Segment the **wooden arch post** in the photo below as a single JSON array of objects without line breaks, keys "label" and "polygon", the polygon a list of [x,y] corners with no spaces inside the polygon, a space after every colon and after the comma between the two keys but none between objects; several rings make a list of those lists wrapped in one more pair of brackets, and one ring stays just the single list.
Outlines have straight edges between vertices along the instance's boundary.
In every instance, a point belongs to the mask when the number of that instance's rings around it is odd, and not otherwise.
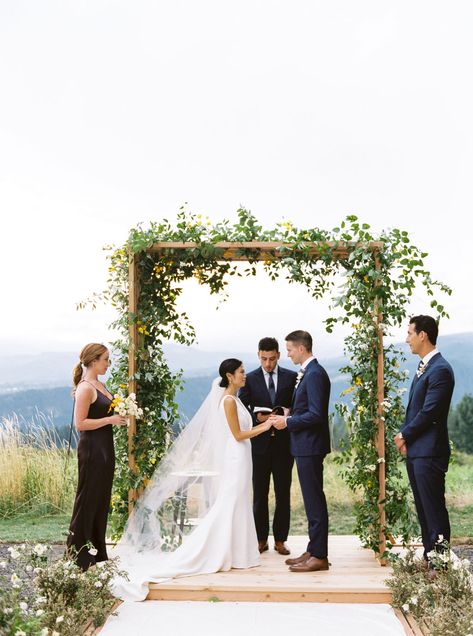
[{"label": "wooden arch post", "polygon": [[[379,299],[376,295],[373,310],[376,321],[378,336],[377,381],[377,440],[379,488],[378,506],[379,510],[380,530],[378,548],[378,556],[382,556],[386,549],[385,522],[385,499],[386,495],[385,480],[385,430],[383,414],[384,390],[384,362],[383,331],[381,327],[382,317],[380,309]],[[280,242],[266,242],[250,241],[248,242],[219,242],[214,246],[222,251],[222,260],[232,261],[262,260],[284,258],[293,247]],[[136,353],[139,346],[139,336],[136,320],[138,312],[139,290],[139,275],[136,257],[130,249],[129,256],[129,392],[136,393],[137,385],[136,379],[137,367]],[[170,252],[173,258],[180,259],[179,253],[189,249],[198,248],[200,244],[189,242],[169,242],[157,242],[145,251],[152,253]],[[351,252],[361,244],[352,242],[328,244],[335,260],[346,260]],[[132,416],[128,430],[128,460],[130,470],[136,474],[137,470],[133,449],[133,441],[136,430],[136,421]],[[381,267],[379,255],[385,245],[381,242],[374,241],[362,245],[371,252],[375,262],[375,268],[379,272]],[[305,243],[304,248],[314,260],[318,260],[323,252],[327,251],[327,243]],[[132,488],[129,492],[129,512],[130,514],[137,498],[137,490]],[[385,565],[386,561],[380,557],[380,564]],[[379,278],[374,284],[379,286]]]},{"label": "wooden arch post", "polygon": [[[385,530],[386,522],[385,506],[386,492],[385,438],[384,403],[384,352],[382,318],[379,296],[375,295],[374,314],[376,322],[378,341],[377,370],[377,441],[379,493],[378,502],[380,530],[379,537],[378,552],[380,564],[386,566],[386,559],[382,556],[386,550],[386,534]],[[378,250],[373,253],[376,271],[379,274],[381,266]],[[379,278],[376,279],[375,287],[378,287],[380,283]]]},{"label": "wooden arch post", "polygon": [[[128,389],[129,393],[136,393],[137,385],[136,377],[137,369],[137,358],[136,354],[139,342],[136,318],[138,309],[139,287],[139,279],[136,255],[130,250],[129,253],[129,315],[128,319],[129,331],[128,374]],[[133,442],[136,429],[136,418],[132,415],[129,420],[128,435],[128,463],[130,471],[136,474],[137,469],[135,459],[133,447]],[[128,495],[128,507],[130,515],[137,497],[137,493],[136,489],[130,489]]]}]

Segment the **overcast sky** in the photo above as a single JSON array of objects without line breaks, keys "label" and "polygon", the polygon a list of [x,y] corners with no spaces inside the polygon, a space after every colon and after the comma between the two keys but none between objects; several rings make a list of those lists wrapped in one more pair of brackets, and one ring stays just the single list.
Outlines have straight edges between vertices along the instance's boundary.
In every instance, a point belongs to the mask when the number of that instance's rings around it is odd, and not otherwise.
[{"label": "overcast sky", "polygon": [[[444,334],[472,330],[471,276],[473,176],[472,2],[420,2],[277,0],[134,2],[95,0],[3,0],[0,4],[0,180],[2,305],[0,315],[0,350],[57,350],[74,350],[91,340],[107,341],[111,310],[76,312],[75,303],[103,287],[107,271],[102,245],[125,242],[129,227],[164,217],[172,218],[182,204],[215,220],[235,217],[236,208],[244,204],[268,227],[284,217],[303,227],[332,227],[351,212],[378,229],[395,226],[409,231],[414,241],[431,255],[426,261],[433,275],[454,287],[450,320],[441,326]],[[201,348],[251,351],[262,334],[281,337],[294,328],[311,329],[323,355],[340,355],[341,332],[330,338],[321,332],[326,303],[310,301],[303,289],[268,282],[263,276],[231,286],[231,301],[217,312],[203,290],[188,289],[182,302],[196,325]],[[429,310],[419,293],[410,308],[414,313]]]}]

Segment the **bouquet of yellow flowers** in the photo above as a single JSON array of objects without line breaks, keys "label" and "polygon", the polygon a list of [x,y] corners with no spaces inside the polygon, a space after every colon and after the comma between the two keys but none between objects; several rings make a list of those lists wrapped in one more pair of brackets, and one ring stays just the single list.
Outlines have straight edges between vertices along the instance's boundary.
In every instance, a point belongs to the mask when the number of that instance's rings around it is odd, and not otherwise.
[{"label": "bouquet of yellow flowers", "polygon": [[129,395],[125,395],[122,390],[115,394],[109,408],[109,412],[113,412],[123,417],[132,416],[136,417],[138,419],[143,416],[143,409],[138,406],[135,393],[130,393]]}]

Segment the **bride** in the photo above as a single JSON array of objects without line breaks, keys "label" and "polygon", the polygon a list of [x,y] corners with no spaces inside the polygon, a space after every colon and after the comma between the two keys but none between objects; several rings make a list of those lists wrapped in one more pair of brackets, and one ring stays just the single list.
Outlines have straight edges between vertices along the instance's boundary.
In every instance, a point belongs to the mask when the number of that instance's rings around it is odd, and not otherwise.
[{"label": "bride", "polygon": [[249,568],[259,565],[259,551],[251,504],[251,486],[252,464],[250,439],[270,429],[268,422],[252,427],[252,417],[237,396],[239,389],[245,385],[245,373],[242,361],[232,358],[223,361],[219,368],[219,377],[213,381],[211,390],[196,414],[175,441],[164,457],[134,509],[123,534],[111,556],[120,556],[120,568],[128,572],[129,582],[120,577],[113,582],[113,594],[124,600],[144,600],[148,592],[148,582],[158,582],[169,578],[225,571],[234,568]]}]

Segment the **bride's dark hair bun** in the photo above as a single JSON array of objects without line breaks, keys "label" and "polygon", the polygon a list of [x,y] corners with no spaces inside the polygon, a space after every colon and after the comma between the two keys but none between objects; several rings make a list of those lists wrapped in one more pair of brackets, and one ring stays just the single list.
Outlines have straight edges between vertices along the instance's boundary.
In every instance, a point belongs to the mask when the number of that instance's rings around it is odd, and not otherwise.
[{"label": "bride's dark hair bun", "polygon": [[227,388],[229,383],[226,373],[234,374],[237,369],[242,365],[242,361],[234,358],[230,358],[223,361],[220,365],[219,370],[219,374],[221,378],[220,387]]}]

